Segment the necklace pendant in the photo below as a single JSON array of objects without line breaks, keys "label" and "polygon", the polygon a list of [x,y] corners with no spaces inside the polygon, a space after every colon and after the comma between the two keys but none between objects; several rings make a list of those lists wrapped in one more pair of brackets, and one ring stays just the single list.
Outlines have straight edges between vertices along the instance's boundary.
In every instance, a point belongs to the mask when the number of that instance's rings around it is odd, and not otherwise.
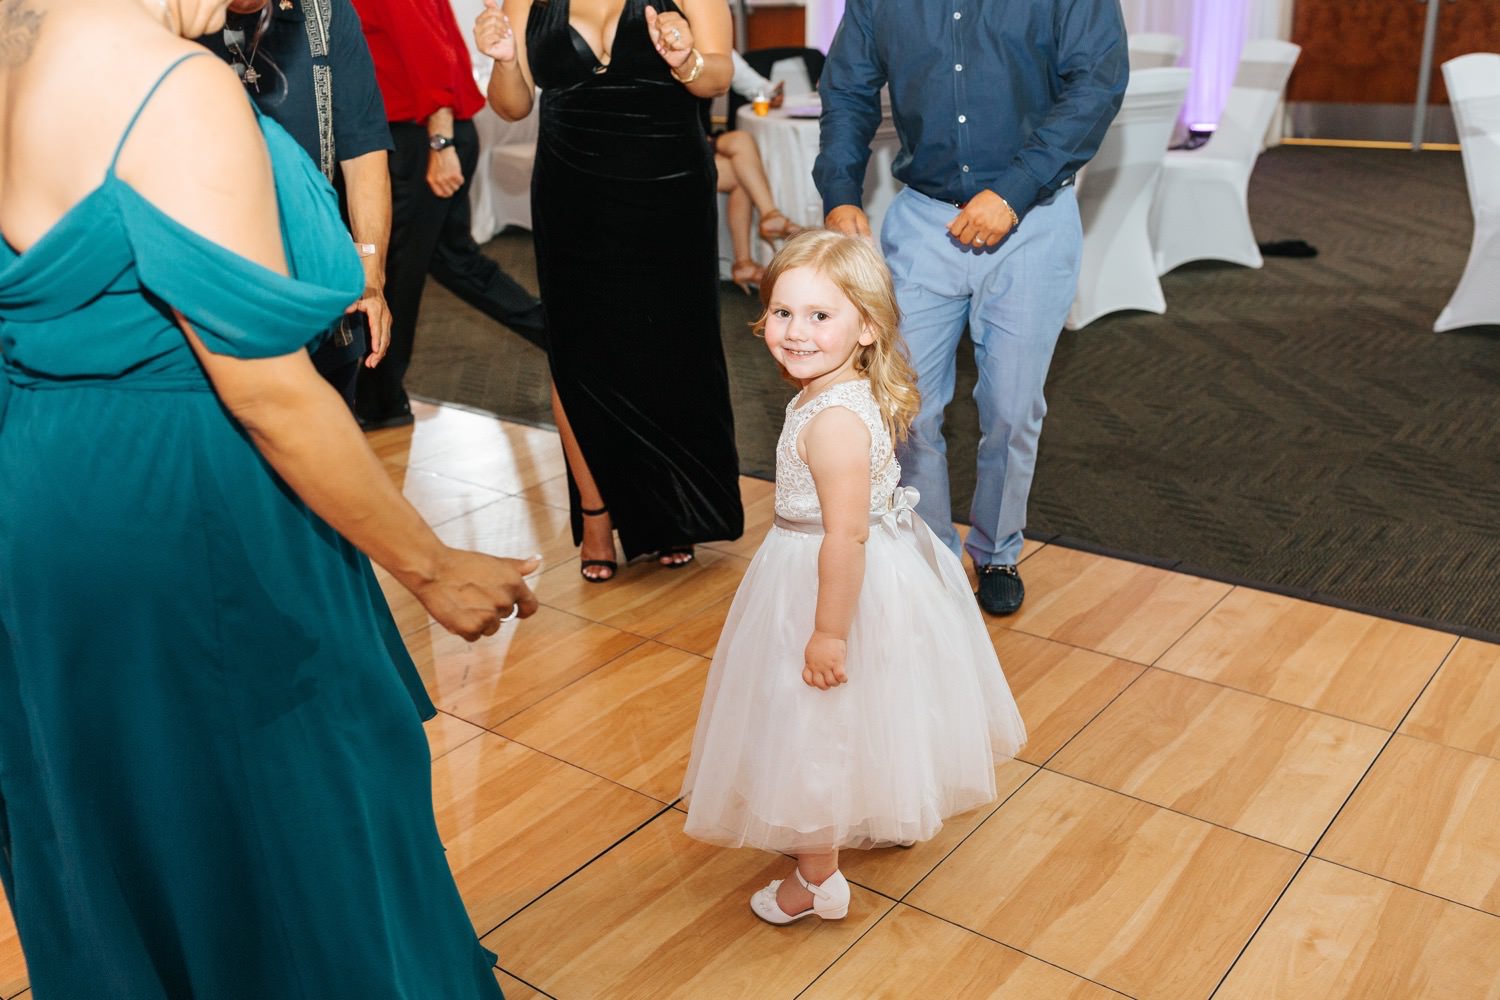
[{"label": "necklace pendant", "polygon": [[241,76],[242,82],[248,86],[253,86],[257,85],[261,75],[252,67],[246,66]]},{"label": "necklace pendant", "polygon": [[278,6],[281,11],[290,11],[294,5],[293,0],[280,0]]}]

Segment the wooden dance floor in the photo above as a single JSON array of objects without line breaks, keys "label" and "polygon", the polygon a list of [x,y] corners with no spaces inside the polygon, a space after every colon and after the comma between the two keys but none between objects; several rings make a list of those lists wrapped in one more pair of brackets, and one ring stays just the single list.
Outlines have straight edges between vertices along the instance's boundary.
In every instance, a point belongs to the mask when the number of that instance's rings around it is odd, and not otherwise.
[{"label": "wooden dance floor", "polygon": [[[1025,610],[989,626],[1031,736],[1021,758],[997,769],[1001,801],[951,821],[932,843],[845,856],[854,902],[845,922],[772,928],[750,914],[748,895],[789,868],[779,856],[709,847],[684,838],[677,796],[710,655],[735,588],[772,516],[772,484],[744,480],[748,530],[742,542],[707,546],[685,571],[633,564],[607,587],[584,584],[569,536],[563,458],[554,434],[451,408],[420,406],[417,426],[371,437],[392,476],[447,541],[499,554],[543,553],[537,616],[473,646],[446,634],[394,583],[388,588],[400,626],[442,713],[430,726],[437,819],[476,929],[500,956],[508,997],[605,998],[933,998],[1225,1000],[1500,999],[1500,646],[1052,546],[1027,545]],[[16,932],[0,903],[0,998],[30,997]]]}]

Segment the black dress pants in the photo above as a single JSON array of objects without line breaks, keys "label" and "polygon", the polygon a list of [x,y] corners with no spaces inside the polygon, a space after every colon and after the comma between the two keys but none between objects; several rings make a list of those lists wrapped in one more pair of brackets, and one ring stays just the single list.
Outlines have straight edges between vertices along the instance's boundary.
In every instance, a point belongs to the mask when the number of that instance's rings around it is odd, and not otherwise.
[{"label": "black dress pants", "polygon": [[390,157],[392,197],[392,230],[387,262],[386,299],[392,315],[391,342],[388,354],[375,369],[360,368],[355,410],[364,421],[381,420],[410,411],[403,380],[410,363],[423,288],[429,274],[458,297],[544,350],[547,342],[541,303],[479,250],[470,233],[469,189],[479,154],[477,132],[472,120],[454,122],[454,144],[465,180],[453,197],[439,198],[426,181],[429,153],[427,129],[422,124],[393,122],[390,126],[394,149]]},{"label": "black dress pants", "polygon": [[357,382],[361,364],[368,352],[367,325],[363,314],[357,312],[346,315],[327,335],[321,344],[312,352],[311,359],[315,368],[324,379],[337,390],[350,409],[354,411]]}]

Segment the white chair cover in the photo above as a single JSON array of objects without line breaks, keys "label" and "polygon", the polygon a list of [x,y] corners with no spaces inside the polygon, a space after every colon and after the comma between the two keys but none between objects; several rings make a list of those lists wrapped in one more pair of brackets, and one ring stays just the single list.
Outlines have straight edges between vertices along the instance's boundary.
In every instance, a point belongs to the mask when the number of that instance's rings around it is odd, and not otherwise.
[{"label": "white chair cover", "polygon": [[1128,43],[1129,67],[1132,73],[1148,69],[1175,67],[1184,49],[1184,40],[1176,35],[1160,33],[1129,34]]},{"label": "white chair cover", "polygon": [[1452,298],[1435,323],[1436,333],[1474,325],[1500,324],[1500,54],[1478,53],[1459,57],[1444,64],[1443,71],[1458,129],[1474,222],[1474,234],[1466,267]]},{"label": "white chair cover", "polygon": [[[823,218],[822,202],[813,181],[812,169],[820,148],[819,118],[803,116],[817,105],[816,94],[796,100],[789,95],[785,105],[766,116],[756,116],[749,105],[740,107],[734,127],[753,136],[759,148],[774,200],[787,217],[803,226],[820,226]],[[865,177],[863,205],[877,240],[884,214],[902,186],[890,173],[901,144],[892,121],[887,114],[870,142],[871,154]],[[771,257],[768,245],[756,238],[756,259],[764,265]]]},{"label": "white chair cover", "polygon": [[802,97],[813,92],[814,88],[808,74],[806,61],[800,56],[776,61],[772,66],[768,77],[773,84],[780,82],[783,86],[783,93],[788,97]]},{"label": "white chair cover", "polygon": [[1084,237],[1078,292],[1066,323],[1074,331],[1109,313],[1129,309],[1164,314],[1166,305],[1156,271],[1148,227],[1150,209],[1173,128],[1181,111],[1192,74],[1187,68],[1156,68],[1132,73],[1122,106],[1087,171],[1087,182],[1078,189]]},{"label": "white chair cover", "polygon": [[[517,122],[506,122],[487,106],[476,115],[474,120],[479,142],[479,157],[470,187],[471,233],[476,242],[483,244],[510,224],[530,229],[532,224],[530,190],[539,124],[539,93],[529,116]],[[476,70],[476,81],[482,92],[487,85],[489,69],[487,65]]]},{"label": "white chair cover", "polygon": [[1270,123],[1301,49],[1295,44],[1273,40],[1253,40],[1245,44],[1235,82],[1211,142],[1198,150],[1168,152],[1160,187],[1151,215],[1151,235],[1158,274],[1164,274],[1183,263],[1211,258],[1258,269],[1263,263],[1250,222],[1247,201],[1248,184]]}]

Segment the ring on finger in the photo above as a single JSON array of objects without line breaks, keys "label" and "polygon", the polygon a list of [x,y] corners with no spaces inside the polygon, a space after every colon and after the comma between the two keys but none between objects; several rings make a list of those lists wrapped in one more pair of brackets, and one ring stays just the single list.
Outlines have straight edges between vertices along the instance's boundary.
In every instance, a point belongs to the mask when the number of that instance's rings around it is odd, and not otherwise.
[{"label": "ring on finger", "polygon": [[672,39],[673,44],[679,44],[681,40],[681,34],[680,30],[674,27],[669,30],[669,33]]},{"label": "ring on finger", "polygon": [[499,619],[501,623],[509,622],[515,620],[519,614],[519,605],[515,603],[512,607],[509,614]]}]

